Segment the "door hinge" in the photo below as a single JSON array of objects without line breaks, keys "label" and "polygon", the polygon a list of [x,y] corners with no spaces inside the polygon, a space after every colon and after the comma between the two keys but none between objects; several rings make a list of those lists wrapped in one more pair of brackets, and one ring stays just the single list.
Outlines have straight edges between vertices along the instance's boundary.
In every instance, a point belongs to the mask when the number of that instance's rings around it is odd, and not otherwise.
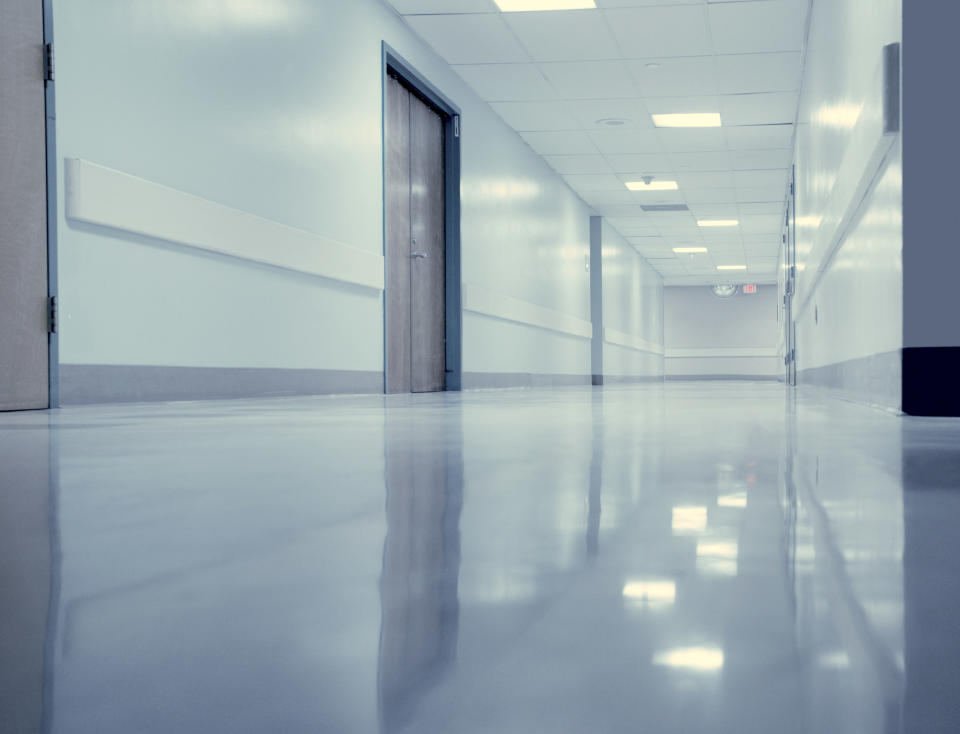
[{"label": "door hinge", "polygon": [[58,322],[58,309],[57,298],[54,296],[48,298],[48,308],[47,312],[48,320],[48,333],[53,334],[57,334]]},{"label": "door hinge", "polygon": [[453,130],[455,139],[460,137],[460,119],[459,115],[453,115]]},{"label": "door hinge", "polygon": [[54,81],[54,57],[53,44],[49,43],[44,45],[43,54],[43,65],[44,81]]}]

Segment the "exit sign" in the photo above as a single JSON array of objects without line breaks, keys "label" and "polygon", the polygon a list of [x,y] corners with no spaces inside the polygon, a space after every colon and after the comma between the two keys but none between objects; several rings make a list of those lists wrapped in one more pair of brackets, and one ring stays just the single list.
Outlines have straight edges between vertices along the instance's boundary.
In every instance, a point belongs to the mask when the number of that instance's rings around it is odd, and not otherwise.
[{"label": "exit sign", "polygon": [[745,284],[742,288],[743,294],[753,294],[757,293],[757,284]]}]

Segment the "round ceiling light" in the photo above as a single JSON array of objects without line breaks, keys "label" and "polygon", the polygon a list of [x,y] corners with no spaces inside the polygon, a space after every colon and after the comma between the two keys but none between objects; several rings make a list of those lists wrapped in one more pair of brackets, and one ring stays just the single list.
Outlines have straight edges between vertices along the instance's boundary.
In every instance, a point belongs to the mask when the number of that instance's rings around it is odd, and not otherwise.
[{"label": "round ceiling light", "polygon": [[715,296],[722,298],[727,298],[737,295],[740,286],[731,284],[718,284],[713,286],[712,287],[712,291]]},{"label": "round ceiling light", "polygon": [[604,127],[620,127],[628,124],[631,120],[624,118],[602,118],[604,119],[597,120],[595,124]]}]

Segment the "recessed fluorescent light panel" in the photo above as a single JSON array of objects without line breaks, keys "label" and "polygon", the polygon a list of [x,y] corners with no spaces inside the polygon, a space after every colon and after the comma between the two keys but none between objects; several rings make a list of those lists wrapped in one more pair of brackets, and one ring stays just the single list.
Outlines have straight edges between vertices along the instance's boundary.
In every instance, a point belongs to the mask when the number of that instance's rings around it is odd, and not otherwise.
[{"label": "recessed fluorescent light panel", "polygon": [[642,181],[632,181],[625,184],[630,191],[674,191],[679,189],[677,181],[668,181],[652,181],[649,183]]},{"label": "recessed fluorescent light panel", "polygon": [[714,128],[722,126],[722,119],[720,113],[681,113],[679,114],[653,114],[652,117],[656,127],[665,128]]},{"label": "recessed fluorescent light panel", "polygon": [[747,270],[746,265],[721,265],[717,266],[717,270],[725,271],[730,270]]},{"label": "recessed fluorescent light panel", "polygon": [[708,249],[705,247],[678,247],[673,249],[674,252],[680,254],[707,253]]},{"label": "recessed fluorescent light panel", "polygon": [[698,220],[697,224],[701,227],[734,227],[739,226],[739,220],[731,219],[733,220]]},{"label": "recessed fluorescent light panel", "polygon": [[588,9],[596,8],[595,0],[494,0],[502,12],[519,12],[542,11]]}]

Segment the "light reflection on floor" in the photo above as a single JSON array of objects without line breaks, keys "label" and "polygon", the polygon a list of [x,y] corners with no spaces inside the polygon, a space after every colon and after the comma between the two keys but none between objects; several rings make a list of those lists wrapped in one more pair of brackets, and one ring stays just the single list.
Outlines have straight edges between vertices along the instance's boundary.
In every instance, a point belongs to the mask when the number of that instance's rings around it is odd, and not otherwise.
[{"label": "light reflection on floor", "polygon": [[951,563],[957,547],[960,422],[903,419],[818,395],[790,398],[778,384],[693,383],[675,385],[100,407],[0,416],[4,549],[9,590],[1,609],[5,657],[21,661],[1,678],[8,720],[37,723],[54,732],[616,732],[850,733],[937,731],[960,727],[954,695],[957,638],[946,635],[959,594]]}]

